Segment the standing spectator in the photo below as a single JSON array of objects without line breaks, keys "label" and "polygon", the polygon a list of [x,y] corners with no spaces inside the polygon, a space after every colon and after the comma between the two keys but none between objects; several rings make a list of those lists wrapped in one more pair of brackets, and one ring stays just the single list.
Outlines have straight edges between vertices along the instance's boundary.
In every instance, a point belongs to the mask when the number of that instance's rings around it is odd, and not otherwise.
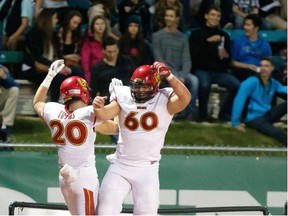
[{"label": "standing spectator", "polygon": [[150,39],[151,33],[151,16],[149,10],[149,4],[148,4],[143,0],[122,0],[118,5],[119,25],[119,29],[122,34],[124,34],[126,28],[128,17],[131,15],[139,15],[143,21],[141,27],[143,31],[143,35],[145,39]]},{"label": "standing spectator", "polygon": [[29,28],[31,28],[33,20],[34,7],[33,0],[5,0],[0,3],[1,10],[0,13],[0,20],[3,24],[3,49],[14,50],[23,48],[23,44],[25,39],[25,36]]},{"label": "standing spectator", "polygon": [[259,34],[259,30],[262,24],[261,17],[256,14],[250,14],[245,17],[244,24],[244,29],[245,33],[234,40],[232,46],[231,52],[232,56],[232,67],[235,75],[241,82],[247,78],[252,75],[255,75],[259,66],[260,66],[260,62],[261,58],[272,55],[272,51],[269,43],[264,40]]},{"label": "standing spectator", "polygon": [[104,41],[103,46],[104,58],[92,67],[91,73],[91,94],[92,98],[98,95],[110,97],[109,89],[109,85],[112,79],[112,78],[116,78],[122,81],[123,84],[127,86],[130,84],[130,79],[133,72],[136,67],[136,65],[130,57],[123,55],[119,54],[119,48],[116,40],[109,37]]},{"label": "standing spectator", "polygon": [[101,60],[102,60],[104,56],[103,55],[102,44],[105,39],[108,35],[107,24],[106,19],[102,16],[95,16],[90,27],[90,34],[89,32],[84,40],[83,45],[81,51],[81,61],[82,67],[84,71],[85,77],[85,78],[89,84],[90,83],[91,75],[91,67],[93,66]]},{"label": "standing spectator", "polygon": [[[106,97],[96,97],[93,102],[94,111],[99,118],[104,119],[111,119],[119,114],[119,125],[121,132],[122,142],[117,144],[116,153],[108,157],[111,163],[103,179],[99,192],[99,198],[98,215],[119,215],[122,209],[122,203],[131,190],[134,202],[133,215],[157,215],[157,211],[159,206],[159,162],[161,158],[161,150],[164,144],[165,136],[174,114],[184,109],[189,103],[191,96],[188,90],[181,81],[176,78],[163,63],[156,62],[152,65],[146,65],[138,67],[132,75],[130,87],[126,86],[114,86],[110,104],[104,107],[104,101]],[[167,88],[159,89],[160,80],[160,76],[168,81],[172,88]]]},{"label": "standing spectator", "polygon": [[165,13],[165,23],[166,27],[157,32],[153,33],[152,40],[154,59],[161,62],[165,63],[175,76],[186,85],[192,95],[192,99],[189,105],[185,111],[185,117],[190,118],[197,114],[196,105],[196,101],[198,89],[198,81],[197,77],[190,73],[191,69],[191,61],[189,49],[189,43],[187,38],[185,34],[181,32],[177,29],[180,17],[180,11],[172,7],[167,7]]},{"label": "standing spectator", "polygon": [[75,76],[65,79],[60,87],[61,96],[65,104],[50,102],[46,103],[45,101],[49,87],[53,79],[65,66],[63,60],[56,60],[52,64],[46,77],[38,88],[33,101],[35,111],[45,122],[49,128],[51,135],[53,141],[57,147],[58,151],[59,177],[59,184],[69,211],[71,215],[95,215],[96,211],[99,184],[97,172],[95,165],[94,145],[96,137],[96,131],[107,134],[118,133],[118,125],[112,121],[103,122],[93,114],[93,107],[88,105],[90,101],[89,87],[87,82],[83,78]]},{"label": "standing spectator", "polygon": [[243,0],[234,0],[233,3],[234,22],[234,28],[237,29],[242,29],[243,27],[245,17],[249,14],[259,14],[259,1],[257,0],[247,0],[249,1]]},{"label": "standing spectator", "polygon": [[[245,126],[240,122],[244,122],[248,127],[253,128],[266,135],[275,138],[285,146],[287,147],[287,135],[280,129],[273,126],[273,123],[279,120],[283,116],[287,113],[287,101],[272,107],[271,103],[276,93],[281,93],[287,95],[287,88],[273,78],[271,76],[274,69],[272,59],[268,58],[262,58],[261,63],[259,76],[249,77],[247,80],[243,81],[238,92],[233,105],[232,122],[232,126],[241,131],[245,131]],[[248,102],[247,113],[246,117],[243,119],[241,118],[244,107],[246,102]]]},{"label": "standing spectator", "polygon": [[[50,65],[54,60],[60,56],[59,43],[57,32],[55,29],[58,20],[56,11],[49,10],[43,9],[37,17],[36,22],[27,34],[25,51],[24,54],[24,64],[22,65],[23,77],[24,78],[36,84],[36,85],[40,85],[46,76]],[[76,68],[67,68],[57,75],[53,81],[50,89],[51,101],[56,102],[59,100],[59,87],[63,80],[67,78],[67,75],[71,76],[75,75],[83,77],[83,72]]]},{"label": "standing spectator", "polygon": [[153,60],[153,55],[150,46],[144,39],[142,35],[141,22],[141,17],[140,17],[136,15],[131,15],[128,19],[127,23],[127,27],[124,34],[119,41],[119,44],[120,54],[122,54],[130,56],[136,64],[137,67],[142,66],[140,65],[152,64]]},{"label": "standing spectator", "polygon": [[219,116],[220,119],[225,120],[230,119],[232,107],[232,103],[240,84],[238,80],[233,75],[229,74],[228,70],[231,61],[230,50],[230,38],[228,34],[219,27],[221,16],[221,11],[219,7],[212,6],[205,12],[206,26],[192,31],[189,39],[190,45],[191,59],[193,63],[193,70],[199,81],[199,93],[198,97],[199,103],[199,121],[206,121],[210,119],[208,112],[208,103],[211,90],[211,84],[214,83],[229,90],[229,95],[226,99],[221,108]]},{"label": "standing spectator", "polygon": [[81,30],[82,16],[80,12],[76,10],[71,10],[65,17],[62,25],[58,31],[58,33],[60,44],[60,56],[62,56],[63,57],[65,61],[65,65],[70,66],[81,67],[80,62],[81,57],[80,56],[80,48],[82,44],[82,35]]},{"label": "standing spectator", "polygon": [[[18,85],[12,77],[9,72],[7,68],[2,65],[0,65],[0,114],[2,117],[2,124],[0,132],[1,136],[0,137],[0,142],[5,142],[9,141],[9,137],[11,136],[12,130],[14,123],[16,113],[16,109],[17,101],[19,94],[19,89]],[[7,148],[7,150],[12,150],[8,148]]]},{"label": "standing spectator", "polygon": [[267,21],[271,26],[274,29],[286,30],[287,28],[287,21],[283,19],[280,15],[280,7],[281,5],[279,0],[259,0],[260,8],[260,15],[266,19]]}]

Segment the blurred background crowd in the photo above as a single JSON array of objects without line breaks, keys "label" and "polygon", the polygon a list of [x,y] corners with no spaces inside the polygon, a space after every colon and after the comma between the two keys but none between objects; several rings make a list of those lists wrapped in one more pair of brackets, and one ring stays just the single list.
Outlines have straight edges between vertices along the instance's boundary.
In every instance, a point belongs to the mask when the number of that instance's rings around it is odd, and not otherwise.
[{"label": "blurred background crowd", "polygon": [[[121,79],[125,85],[129,85],[131,75],[138,66],[159,61],[164,62],[169,68],[187,87],[190,91],[193,99],[185,111],[174,117],[176,119],[183,119],[200,122],[210,122],[215,121],[208,109],[208,103],[212,84],[216,84],[227,90],[226,96],[221,103],[221,109],[216,121],[230,121],[233,107],[233,102],[241,83],[250,77],[258,74],[262,57],[282,56],[284,64],[271,75],[282,85],[286,85],[287,79],[286,69],[287,43],[271,44],[259,35],[260,30],[287,30],[287,0],[281,0],[1,0],[0,5],[0,21],[2,26],[1,39],[1,50],[19,51],[23,52],[23,63],[15,65],[8,64],[1,66],[6,75],[0,77],[0,85],[7,90],[12,89],[13,103],[9,102],[10,107],[6,108],[10,111],[8,121],[4,120],[2,111],[2,130],[7,132],[13,126],[15,114],[15,108],[11,108],[19,95],[17,82],[12,81],[22,79],[28,80],[38,86],[46,76],[50,64],[55,60],[61,58],[65,59],[65,64],[71,68],[71,74],[60,74],[54,79],[50,89],[50,101],[59,101],[59,87],[62,81],[69,76],[81,76],[89,82],[93,98],[97,95],[109,95],[109,84],[112,78]],[[227,32],[233,30],[243,30],[239,37],[232,39]],[[1,96],[0,104],[2,109],[8,100]],[[8,85],[2,84],[5,80],[10,80]],[[163,81],[162,87],[169,85]],[[278,103],[273,100],[272,104]],[[286,95],[281,97],[286,99]]]}]

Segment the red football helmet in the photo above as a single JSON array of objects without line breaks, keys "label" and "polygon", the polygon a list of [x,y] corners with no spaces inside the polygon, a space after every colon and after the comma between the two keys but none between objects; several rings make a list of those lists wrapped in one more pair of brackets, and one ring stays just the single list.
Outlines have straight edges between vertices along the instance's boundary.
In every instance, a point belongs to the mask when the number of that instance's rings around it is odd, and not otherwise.
[{"label": "red football helmet", "polygon": [[143,103],[149,100],[154,97],[157,92],[158,92],[160,83],[161,81],[160,76],[156,69],[149,65],[145,65],[138,67],[133,73],[133,74],[131,78],[130,85],[132,98],[138,103]]},{"label": "red football helmet", "polygon": [[90,102],[90,95],[88,83],[82,78],[78,76],[73,76],[68,78],[63,81],[60,87],[60,94],[65,104],[70,101],[77,99],[78,100],[82,100],[85,104],[89,104]]}]

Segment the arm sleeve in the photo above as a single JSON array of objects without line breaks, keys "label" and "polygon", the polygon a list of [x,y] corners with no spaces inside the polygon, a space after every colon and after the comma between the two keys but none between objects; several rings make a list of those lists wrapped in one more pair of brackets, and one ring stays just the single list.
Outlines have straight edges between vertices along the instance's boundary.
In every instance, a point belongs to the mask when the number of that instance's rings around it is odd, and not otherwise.
[{"label": "arm sleeve", "polygon": [[251,94],[253,90],[253,86],[255,86],[256,85],[254,81],[250,79],[248,79],[241,84],[236,96],[234,100],[232,111],[232,126],[234,127],[240,124],[241,122],[240,117],[241,119],[242,112],[244,108],[245,103],[247,99]]}]

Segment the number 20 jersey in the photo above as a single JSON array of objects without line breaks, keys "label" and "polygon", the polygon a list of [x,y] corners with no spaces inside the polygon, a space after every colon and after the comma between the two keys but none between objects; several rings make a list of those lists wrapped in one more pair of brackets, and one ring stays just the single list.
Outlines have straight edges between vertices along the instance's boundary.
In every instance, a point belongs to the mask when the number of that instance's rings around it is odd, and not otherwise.
[{"label": "number 20 jersey", "polygon": [[119,117],[120,130],[122,141],[117,144],[116,153],[116,160],[127,165],[138,166],[149,164],[160,160],[161,156],[160,152],[164,144],[165,136],[173,116],[168,113],[167,108],[167,103],[170,97],[173,92],[173,88],[166,88],[160,89],[158,93],[150,100],[144,103],[136,103],[132,98],[130,88],[126,86],[116,86],[114,91],[111,95],[110,101],[115,100],[119,103],[121,110]]},{"label": "number 20 jersey", "polygon": [[46,104],[42,116],[44,120],[49,127],[51,134],[53,142],[57,145],[59,161],[57,162],[61,168],[66,163],[75,168],[95,166],[95,162],[94,145],[96,137],[96,132],[94,132],[93,127],[102,123],[97,120],[94,114],[92,106],[89,106],[77,109],[72,113],[65,109],[65,106],[58,103],[50,102]]}]

